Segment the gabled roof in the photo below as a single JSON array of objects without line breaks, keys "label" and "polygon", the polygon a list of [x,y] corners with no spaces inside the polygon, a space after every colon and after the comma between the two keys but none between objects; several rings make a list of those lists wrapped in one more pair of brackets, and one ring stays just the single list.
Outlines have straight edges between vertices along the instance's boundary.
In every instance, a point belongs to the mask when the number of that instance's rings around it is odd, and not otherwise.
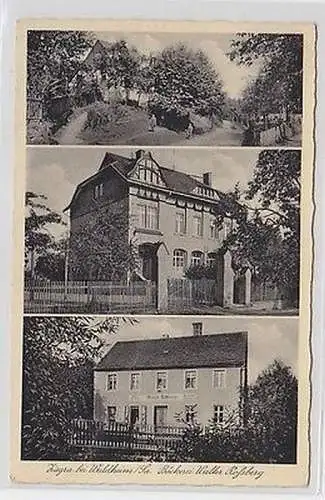
[{"label": "gabled roof", "polygon": [[[190,175],[176,170],[160,166],[154,159],[150,153],[151,158],[158,166],[161,172],[164,181],[170,190],[186,194],[191,194],[197,186],[208,187],[202,182],[201,182]],[[106,153],[105,157],[100,167],[100,170],[110,166],[114,162],[114,167],[122,176],[127,177],[137,162],[137,159],[124,157],[113,153]],[[223,194],[218,191],[218,194]]]},{"label": "gabled roof", "polygon": [[113,371],[181,368],[226,367],[239,367],[246,364],[247,352],[247,332],[237,332],[233,333],[224,333],[209,335],[179,337],[117,342],[95,368],[96,371]]},{"label": "gabled roof", "polygon": [[[115,153],[106,152],[98,171],[92,176],[80,183],[77,187],[70,203],[65,210],[69,209],[76,198],[81,189],[97,176],[100,172],[110,168],[114,169],[125,181],[129,181],[128,176],[138,161],[136,158],[130,158],[115,154]],[[160,166],[150,154],[152,160],[156,163],[160,170],[163,180],[170,191],[201,197],[194,192],[197,187],[201,187],[208,188],[205,184],[188,174],[175,170]],[[225,194],[218,190],[211,188],[216,192],[221,200],[225,199]],[[211,199],[204,197],[206,199],[212,200]]]}]

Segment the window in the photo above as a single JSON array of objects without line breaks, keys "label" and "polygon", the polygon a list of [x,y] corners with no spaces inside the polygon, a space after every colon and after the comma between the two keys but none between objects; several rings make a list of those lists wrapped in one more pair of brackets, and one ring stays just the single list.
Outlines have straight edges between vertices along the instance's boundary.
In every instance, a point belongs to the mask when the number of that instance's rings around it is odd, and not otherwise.
[{"label": "window", "polygon": [[185,373],[185,389],[196,389],[197,385],[197,375],[196,370],[186,370]]},{"label": "window", "polygon": [[215,369],[213,372],[213,387],[216,388],[224,388],[225,386],[225,377],[226,373],[224,369]]},{"label": "window", "polygon": [[191,260],[191,264],[194,266],[199,265],[203,263],[203,258],[204,256],[202,252],[198,251],[193,251],[192,253]]},{"label": "window", "polygon": [[161,181],[158,169],[154,165],[150,160],[146,159],[144,159],[139,165],[137,174],[136,175],[141,181],[152,184],[159,185],[161,184]]},{"label": "window", "polygon": [[157,207],[149,206],[147,208],[147,228],[150,229],[158,229],[158,211]]},{"label": "window", "polygon": [[139,218],[139,227],[147,229],[158,230],[159,225],[158,208],[157,206],[148,205],[144,204],[139,204],[138,206]]},{"label": "window", "polygon": [[226,239],[229,235],[233,228],[232,225],[232,221],[229,219],[225,218],[224,221],[223,227],[224,231],[224,239]]},{"label": "window", "polygon": [[202,215],[197,215],[193,217],[193,235],[198,237],[202,237],[203,235],[203,220]]},{"label": "window", "polygon": [[209,266],[213,266],[215,264],[217,257],[216,253],[210,252],[212,253],[208,253],[207,260],[207,265]]},{"label": "window", "polygon": [[175,249],[173,253],[173,267],[177,270],[182,270],[185,266],[186,262],[186,252],[183,250],[179,249]]},{"label": "window", "polygon": [[114,406],[108,406],[107,409],[107,417],[108,421],[110,421],[114,422],[116,419],[116,407]]},{"label": "window", "polygon": [[219,231],[217,225],[217,223],[215,219],[210,219],[209,230],[209,238],[214,239],[219,239]]},{"label": "window", "polygon": [[140,384],[140,373],[131,373],[130,376],[130,389],[131,391],[135,391],[139,390]]},{"label": "window", "polygon": [[202,335],[203,326],[202,322],[194,322],[192,323],[193,331],[193,336],[197,336]]},{"label": "window", "polygon": [[185,209],[181,210],[182,209],[178,209],[176,213],[175,228],[175,232],[178,234],[184,235],[186,232],[186,220]]},{"label": "window", "polygon": [[156,389],[157,391],[166,390],[167,388],[167,372],[157,372],[156,381]]},{"label": "window", "polygon": [[94,198],[97,199],[103,196],[104,192],[104,184],[102,183],[95,186],[94,194]]},{"label": "window", "polygon": [[222,424],[224,421],[224,407],[221,405],[215,405],[214,408],[214,416],[213,418],[214,422],[218,424]]},{"label": "window", "polygon": [[112,374],[108,374],[107,381],[107,390],[112,391],[116,390],[117,388],[117,374],[113,373]]}]

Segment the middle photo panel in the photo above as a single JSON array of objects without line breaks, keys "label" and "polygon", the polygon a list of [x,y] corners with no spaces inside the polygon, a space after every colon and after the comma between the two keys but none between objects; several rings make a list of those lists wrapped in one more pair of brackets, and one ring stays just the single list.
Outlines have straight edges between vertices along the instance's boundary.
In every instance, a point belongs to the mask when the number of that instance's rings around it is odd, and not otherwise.
[{"label": "middle photo panel", "polygon": [[300,172],[301,151],[293,149],[187,149],[159,148],[155,149],[117,148],[71,148],[29,147],[27,151],[24,305],[25,313],[138,314],[219,314],[298,315],[299,295]]}]

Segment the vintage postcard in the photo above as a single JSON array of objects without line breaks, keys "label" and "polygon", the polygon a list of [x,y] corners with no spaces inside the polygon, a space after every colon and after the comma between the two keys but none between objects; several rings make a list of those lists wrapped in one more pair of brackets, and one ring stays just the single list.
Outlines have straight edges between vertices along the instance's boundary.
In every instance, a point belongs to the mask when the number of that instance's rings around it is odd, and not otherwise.
[{"label": "vintage postcard", "polygon": [[77,20],[23,20],[17,23],[16,108],[16,145],[12,346],[11,479],[18,482],[51,483],[307,487],[310,475],[310,443],[312,294],[315,61],[315,27],[310,24],[267,23]]}]

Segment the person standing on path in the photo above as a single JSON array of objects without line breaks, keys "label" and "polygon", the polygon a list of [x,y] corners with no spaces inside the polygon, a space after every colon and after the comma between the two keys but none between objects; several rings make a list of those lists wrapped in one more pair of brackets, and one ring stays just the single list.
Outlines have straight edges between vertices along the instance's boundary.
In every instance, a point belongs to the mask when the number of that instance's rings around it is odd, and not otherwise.
[{"label": "person standing on path", "polygon": [[149,130],[150,132],[154,132],[157,125],[157,120],[155,115],[153,114],[152,114],[149,120]]},{"label": "person standing on path", "polygon": [[191,139],[193,134],[194,128],[192,122],[190,121],[186,130],[186,137],[187,139]]}]

